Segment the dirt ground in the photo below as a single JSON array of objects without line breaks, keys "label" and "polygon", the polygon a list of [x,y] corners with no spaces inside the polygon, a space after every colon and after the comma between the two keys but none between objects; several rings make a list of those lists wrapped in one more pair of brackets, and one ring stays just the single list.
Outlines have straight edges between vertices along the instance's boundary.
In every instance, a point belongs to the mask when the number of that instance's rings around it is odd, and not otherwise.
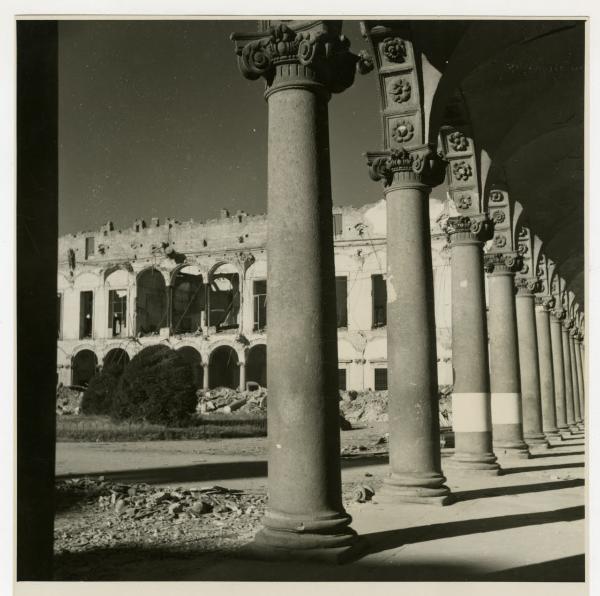
[{"label": "dirt ground", "polygon": [[[326,580],[479,579],[528,575],[580,581],[583,576],[584,530],[584,494],[583,439],[573,438],[529,459],[502,462],[505,473],[497,477],[462,476],[447,469],[448,485],[458,499],[450,508],[415,505],[388,506],[377,503],[377,494],[389,469],[384,441],[387,424],[342,433],[342,472],[344,505],[354,518],[353,527],[368,541],[367,555],[343,570],[319,567],[265,565],[240,559],[240,550],[259,529],[267,492],[266,438],[136,443],[62,443],[57,445],[58,504],[55,530],[56,578],[66,580],[233,580],[309,579]],[[227,505],[195,516],[192,508],[204,491],[217,486],[215,503]],[[366,486],[376,493],[371,500],[356,502],[357,488]],[[125,502],[120,513],[110,501],[112,495]],[[443,462],[453,451],[442,449]]]}]

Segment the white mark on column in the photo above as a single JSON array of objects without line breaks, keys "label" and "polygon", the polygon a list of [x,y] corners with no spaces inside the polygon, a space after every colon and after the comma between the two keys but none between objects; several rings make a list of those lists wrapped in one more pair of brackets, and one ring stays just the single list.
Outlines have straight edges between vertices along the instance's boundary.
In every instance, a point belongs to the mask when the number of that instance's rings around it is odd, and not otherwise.
[{"label": "white mark on column", "polygon": [[279,449],[281,449],[281,444],[276,444],[276,448]]},{"label": "white mark on column", "polygon": [[460,281],[459,286],[462,288],[466,288],[468,285],[468,281],[465,279]]},{"label": "white mark on column", "polygon": [[393,275],[389,274],[391,275],[388,275],[387,286],[387,303],[390,304],[394,303],[396,301],[397,297],[393,284]]}]

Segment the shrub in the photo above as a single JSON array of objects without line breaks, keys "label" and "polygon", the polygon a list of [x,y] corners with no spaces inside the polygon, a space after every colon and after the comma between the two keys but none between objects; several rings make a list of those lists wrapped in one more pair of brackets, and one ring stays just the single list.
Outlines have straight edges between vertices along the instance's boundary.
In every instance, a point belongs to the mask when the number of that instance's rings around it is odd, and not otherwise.
[{"label": "shrub", "polygon": [[190,422],[191,417],[195,410],[197,402],[193,372],[191,366],[180,354],[164,345],[155,345],[143,349],[129,362],[121,377],[112,404],[111,415],[113,419],[135,422],[143,421],[155,424],[174,425],[184,425]]},{"label": "shrub", "polygon": [[91,379],[83,395],[81,406],[82,413],[86,415],[105,415],[110,413],[112,409],[112,403],[118,384],[121,375],[122,369],[111,365],[107,365]]}]

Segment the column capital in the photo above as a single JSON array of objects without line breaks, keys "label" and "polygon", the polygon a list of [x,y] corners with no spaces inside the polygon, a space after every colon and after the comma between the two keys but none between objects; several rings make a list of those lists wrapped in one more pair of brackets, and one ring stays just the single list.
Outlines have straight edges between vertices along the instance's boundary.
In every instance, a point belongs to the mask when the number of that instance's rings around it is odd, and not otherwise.
[{"label": "column capital", "polygon": [[574,324],[574,322],[573,318],[569,317],[567,317],[565,312],[565,318],[564,318],[562,323],[564,328],[568,332],[570,331]]},{"label": "column capital", "polygon": [[521,260],[519,256],[516,252],[506,252],[504,253],[493,252],[484,254],[484,269],[489,275],[496,274],[515,274],[520,268],[521,264]]},{"label": "column capital", "polygon": [[541,284],[539,279],[535,277],[531,277],[517,276],[515,279],[515,286],[517,290],[517,295],[522,296],[532,296],[541,289]]},{"label": "column capital", "polygon": [[566,311],[559,305],[552,310],[552,314],[555,320],[560,323],[561,322],[565,319],[566,315]]},{"label": "column capital", "polygon": [[357,55],[349,52],[350,42],[341,32],[341,21],[296,21],[291,24],[279,23],[258,34],[232,33],[231,38],[236,44],[235,50],[238,57],[238,65],[244,77],[253,80],[263,77],[267,84],[265,95],[267,97],[276,91],[287,88],[306,88],[324,92],[326,94],[342,92],[353,84],[356,70],[362,73],[367,72],[373,68],[373,62],[364,51]]},{"label": "column capital", "polygon": [[557,302],[553,296],[535,296],[535,301],[536,307],[540,307],[543,310],[547,312],[551,312]]},{"label": "column capital", "polygon": [[447,219],[444,226],[446,234],[451,245],[477,243],[481,243],[485,242],[491,238],[493,234],[493,224],[486,214],[478,214],[469,216],[454,216]]},{"label": "column capital", "polygon": [[438,154],[434,145],[426,144],[425,145],[408,148],[404,147],[377,152],[370,152],[366,154],[370,177],[375,181],[383,180],[384,187],[391,189],[410,188],[425,186],[430,188],[441,183],[444,179],[447,162]]}]

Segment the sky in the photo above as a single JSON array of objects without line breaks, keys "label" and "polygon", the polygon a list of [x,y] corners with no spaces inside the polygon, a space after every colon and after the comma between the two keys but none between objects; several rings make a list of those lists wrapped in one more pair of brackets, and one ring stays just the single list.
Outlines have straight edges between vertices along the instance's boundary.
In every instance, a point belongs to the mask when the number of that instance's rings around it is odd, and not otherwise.
[{"label": "sky", "polygon": [[[96,229],[110,219],[119,230],[130,226],[135,219],[166,218],[201,221],[217,217],[220,209],[243,210],[251,214],[266,212],[267,164],[267,107],[263,96],[264,82],[245,80],[238,69],[230,32],[256,30],[256,22],[250,21],[60,21],[59,34],[59,234]],[[360,206],[382,198],[382,185],[370,180],[363,153],[382,148],[377,81],[374,73],[357,77],[352,88],[333,96],[329,105],[333,204]],[[347,21],[343,28],[354,52],[367,48],[360,35],[359,21]]]}]

